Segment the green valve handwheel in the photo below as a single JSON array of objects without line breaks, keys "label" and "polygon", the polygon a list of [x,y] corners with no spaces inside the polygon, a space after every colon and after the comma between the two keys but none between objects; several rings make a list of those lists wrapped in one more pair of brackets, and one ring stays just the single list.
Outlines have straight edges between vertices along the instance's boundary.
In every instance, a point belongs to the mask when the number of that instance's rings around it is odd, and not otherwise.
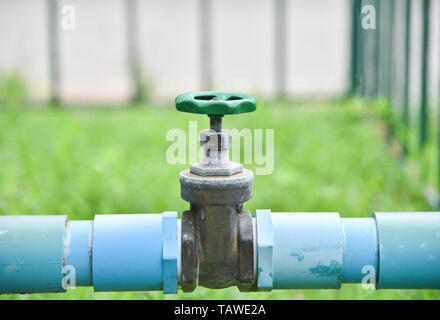
[{"label": "green valve handwheel", "polygon": [[256,100],[251,96],[246,94],[233,92],[205,91],[200,92],[190,92],[179,95],[176,99],[176,106],[177,110],[184,112],[203,114],[207,114],[209,116],[219,116],[251,112],[256,110]]},{"label": "green valve handwheel", "polygon": [[211,129],[217,131],[221,131],[221,117],[228,115],[238,114],[252,112],[256,110],[256,102],[255,98],[249,95],[241,93],[233,92],[207,91],[202,91],[198,92],[190,92],[179,95],[175,101],[177,111],[200,114],[207,114],[211,120]]}]

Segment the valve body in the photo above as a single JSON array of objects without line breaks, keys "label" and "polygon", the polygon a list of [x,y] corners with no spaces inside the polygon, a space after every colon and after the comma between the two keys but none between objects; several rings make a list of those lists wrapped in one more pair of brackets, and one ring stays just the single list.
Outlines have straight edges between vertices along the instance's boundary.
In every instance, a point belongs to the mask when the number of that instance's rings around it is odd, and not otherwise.
[{"label": "valve body", "polygon": [[243,210],[243,203],[252,197],[253,172],[244,168],[242,172],[229,176],[202,176],[192,173],[188,170],[183,171],[180,176],[182,198],[190,203],[190,210],[183,213],[181,239],[182,287],[183,291],[192,291],[198,285],[210,288],[223,288],[236,285],[243,291],[251,289],[255,281],[254,253],[253,244],[254,239],[252,217],[249,211]]}]

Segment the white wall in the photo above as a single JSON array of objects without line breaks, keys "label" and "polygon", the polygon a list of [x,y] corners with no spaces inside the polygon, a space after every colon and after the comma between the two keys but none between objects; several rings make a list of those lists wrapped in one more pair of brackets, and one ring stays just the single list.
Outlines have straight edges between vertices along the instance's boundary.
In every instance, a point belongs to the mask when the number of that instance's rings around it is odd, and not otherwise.
[{"label": "white wall", "polygon": [[[60,6],[71,5],[76,9],[76,30],[60,30],[61,82],[63,100],[70,102],[88,102],[117,103],[128,100],[131,91],[127,57],[125,1],[121,0],[59,0]],[[349,0],[287,0],[287,90],[293,97],[305,97],[314,96],[325,97],[343,94],[349,86],[350,46],[350,21],[351,9]],[[269,95],[275,94],[274,69],[274,0],[212,0],[213,87],[218,90],[230,90]],[[139,50],[141,67],[153,98],[169,102],[180,92],[200,89],[200,49],[199,0],[138,0]],[[41,99],[48,98],[47,25],[45,0],[0,0],[0,73],[17,69],[28,78],[35,97]],[[420,29],[421,23],[420,0],[415,0],[413,15],[412,80],[412,97],[415,102],[419,91],[420,49]],[[431,91],[438,93],[439,61],[439,23],[440,1],[432,1],[431,66]],[[398,9],[404,1],[398,0]]]}]

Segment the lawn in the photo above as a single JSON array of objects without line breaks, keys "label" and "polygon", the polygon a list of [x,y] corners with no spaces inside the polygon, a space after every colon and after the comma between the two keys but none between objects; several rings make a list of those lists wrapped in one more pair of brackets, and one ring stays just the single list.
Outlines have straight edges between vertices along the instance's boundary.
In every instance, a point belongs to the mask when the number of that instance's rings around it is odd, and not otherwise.
[{"label": "lawn", "polygon": [[[142,106],[115,109],[103,108],[62,109],[13,109],[0,111],[0,214],[66,214],[71,219],[92,219],[94,214],[111,213],[157,213],[173,210],[181,212],[189,207],[180,197],[179,173],[189,165],[171,165],[166,162],[166,151],[171,143],[165,140],[168,130],[175,128],[188,129],[188,120],[198,120],[198,130],[208,127],[207,117],[179,113],[171,107]],[[404,167],[393,155],[383,137],[383,122],[364,106],[355,101],[341,102],[323,103],[261,103],[255,113],[224,118],[224,128],[273,128],[275,135],[275,163],[273,174],[255,176],[253,199],[244,204],[252,213],[257,209],[270,208],[274,211],[338,211],[344,217],[368,217],[375,211],[402,211],[431,210],[424,198],[422,185],[410,177]],[[156,292],[95,293],[91,288],[70,289],[66,294],[1,295],[2,299],[198,299],[402,299],[440,299],[440,290],[363,290],[360,285],[343,285],[342,290],[286,290],[267,293],[241,293],[235,288],[216,290],[198,288],[195,292],[166,295]],[[255,165],[245,165],[252,170]]]}]

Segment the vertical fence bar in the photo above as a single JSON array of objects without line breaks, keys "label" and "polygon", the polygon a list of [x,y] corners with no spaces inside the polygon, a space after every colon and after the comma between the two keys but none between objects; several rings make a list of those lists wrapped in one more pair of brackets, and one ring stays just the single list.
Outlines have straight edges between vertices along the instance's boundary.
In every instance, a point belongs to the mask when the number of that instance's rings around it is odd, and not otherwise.
[{"label": "vertical fence bar", "polygon": [[386,82],[387,74],[386,76],[387,62],[386,55],[388,48],[387,33],[388,35],[388,14],[387,1],[379,1],[380,11],[380,24],[379,29],[380,27],[379,40],[380,44],[379,46],[380,50],[379,51],[378,84],[378,93],[381,97],[386,95]]},{"label": "vertical fence bar", "polygon": [[428,135],[428,91],[428,65],[429,43],[429,16],[430,0],[423,0],[423,7],[422,22],[423,26],[422,31],[422,45],[421,78],[421,93],[420,116],[420,146],[423,147],[426,143]]},{"label": "vertical fence bar", "polygon": [[386,7],[385,8],[384,16],[387,23],[383,26],[384,28],[384,35],[383,39],[384,43],[384,49],[383,53],[385,57],[384,58],[385,65],[382,66],[384,71],[383,74],[384,80],[383,78],[384,84],[383,92],[390,102],[390,106],[392,106],[393,77],[393,40],[394,18],[394,0],[389,0],[384,2]]},{"label": "vertical fence bar", "polygon": [[409,125],[409,88],[410,66],[410,58],[411,28],[411,0],[406,0],[405,19],[405,37],[404,50],[405,54],[404,59],[404,86],[403,109],[403,120],[406,127],[410,126]]},{"label": "vertical fence bar", "polygon": [[364,30],[362,26],[361,16],[361,12],[363,4],[362,0],[360,2],[358,14],[358,21],[356,31],[357,29],[358,49],[358,94],[364,97],[366,88],[365,85],[366,78],[365,71],[365,40],[366,38],[364,34]]},{"label": "vertical fence bar", "polygon": [[208,90],[212,89],[212,71],[213,73],[212,59],[212,0],[199,0],[199,19],[200,23],[201,53],[201,86],[203,90]]},{"label": "vertical fence bar", "polygon": [[378,89],[380,96],[385,96],[385,90],[386,84],[385,86],[386,72],[383,70],[386,70],[386,56],[385,52],[386,52],[388,47],[386,39],[388,26],[387,19],[387,3],[383,1],[380,1],[381,18],[380,45],[380,50],[379,54],[380,56],[379,61],[380,59],[379,68],[379,84],[378,82],[379,87]]},{"label": "vertical fence bar", "polygon": [[59,25],[58,21],[59,17],[58,13],[59,9],[57,0],[46,0],[47,18],[47,28],[49,59],[48,63],[49,67],[49,73],[50,89],[49,97],[50,103],[54,104],[58,104],[60,101],[60,68],[59,45]]},{"label": "vertical fence bar", "polygon": [[389,44],[388,59],[389,63],[388,68],[388,90],[387,94],[391,103],[391,107],[393,106],[394,78],[394,59],[395,55],[394,44],[394,33],[395,27],[394,29],[395,19],[395,0],[389,0]]},{"label": "vertical fence bar", "polygon": [[381,16],[380,0],[375,0],[374,3],[375,8],[376,12],[376,24],[375,37],[374,64],[374,79],[373,84],[372,91],[375,96],[378,96],[379,92],[380,65],[380,53],[381,45],[380,41],[381,37],[381,26],[382,26],[380,18]]},{"label": "vertical fence bar", "polygon": [[357,94],[359,89],[359,68],[360,62],[359,51],[359,45],[360,41],[359,37],[360,21],[359,17],[360,13],[362,0],[352,0],[352,21],[351,29],[352,27],[351,42],[351,83],[350,94],[353,95]]},{"label": "vertical fence bar", "polygon": [[410,63],[411,51],[410,47],[411,43],[411,0],[406,0],[405,9],[405,62],[404,60],[405,66],[404,77],[405,77],[403,86],[403,121],[405,126],[409,127],[409,87],[410,67]]},{"label": "vertical fence bar", "polygon": [[142,100],[143,96],[143,92],[141,74],[139,56],[138,35],[138,31],[137,0],[125,0],[126,28],[127,54],[128,71],[131,83],[131,100],[134,102],[138,102]]},{"label": "vertical fence bar", "polygon": [[409,104],[410,66],[410,59],[411,29],[411,0],[406,0],[405,7],[405,32],[404,55],[404,76],[403,109],[403,113],[404,133],[404,151],[406,155],[408,153],[409,143],[409,131],[410,121]]},{"label": "vertical fence bar", "polygon": [[[363,58],[364,62],[363,69],[364,78],[363,91],[364,96],[369,97],[369,98],[373,96],[375,91],[375,87],[376,55],[376,36],[377,32],[376,19],[376,6],[375,8],[376,1],[372,0],[363,0],[361,12],[362,41],[363,43]],[[372,26],[374,22],[374,29]],[[372,7],[374,9],[369,9]]]},{"label": "vertical fence bar", "polygon": [[[438,135],[437,140],[438,138],[438,143],[437,147],[438,149],[438,153],[437,158],[438,156],[438,161],[437,184],[437,188],[440,193],[440,80],[438,86],[439,84],[438,91],[439,89],[438,101],[439,105],[438,112],[438,122],[437,127],[438,125],[437,131],[438,129]],[[439,64],[439,76],[440,74],[440,62]],[[440,32],[440,27],[439,30]],[[440,53],[439,56],[440,58]]]},{"label": "vertical fence bar", "polygon": [[286,44],[286,21],[287,11],[286,0],[275,0],[274,4],[275,4],[274,28],[275,34],[274,33],[275,49],[275,59],[274,63],[275,67],[275,86],[278,99],[279,98],[283,98],[286,93],[286,75],[287,67]]}]

